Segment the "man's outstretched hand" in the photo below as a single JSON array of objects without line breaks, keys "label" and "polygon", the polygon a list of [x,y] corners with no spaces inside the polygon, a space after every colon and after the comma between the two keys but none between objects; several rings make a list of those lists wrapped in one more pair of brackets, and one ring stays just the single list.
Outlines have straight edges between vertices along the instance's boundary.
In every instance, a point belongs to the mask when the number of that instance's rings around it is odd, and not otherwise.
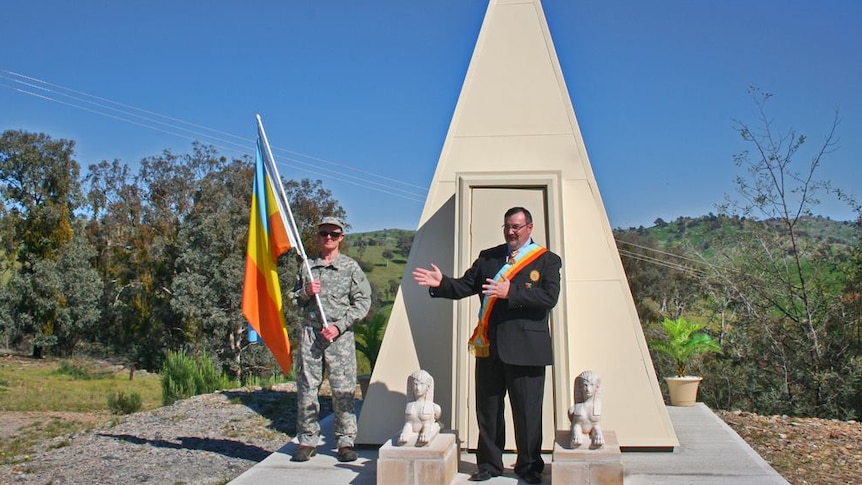
[{"label": "man's outstretched hand", "polygon": [[416,268],[412,273],[415,281],[421,286],[436,288],[440,286],[443,276],[441,270],[432,262],[430,270],[422,268]]}]

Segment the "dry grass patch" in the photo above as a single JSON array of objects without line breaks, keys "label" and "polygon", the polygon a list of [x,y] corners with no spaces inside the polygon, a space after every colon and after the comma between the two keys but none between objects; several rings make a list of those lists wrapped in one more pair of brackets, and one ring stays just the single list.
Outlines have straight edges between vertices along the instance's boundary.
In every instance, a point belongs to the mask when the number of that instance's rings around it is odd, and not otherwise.
[{"label": "dry grass patch", "polygon": [[[137,393],[142,397],[142,410],[154,409],[161,405],[161,388],[158,376],[141,372],[136,373],[133,380],[129,380],[129,372],[121,367],[91,360],[32,359],[13,355],[0,356],[0,464],[27,462],[36,445],[52,439],[91,429],[111,419],[107,399],[118,392]],[[69,440],[58,440],[51,446],[60,447],[67,445]]]},{"label": "dry grass patch", "polygon": [[142,410],[153,409],[161,405],[161,388],[158,376],[138,371],[132,380],[129,379],[129,371],[115,365],[89,360],[32,359],[15,356],[0,357],[0,411],[54,411],[77,412],[101,412],[107,410],[107,398],[121,391],[127,394],[138,393],[142,399]]}]

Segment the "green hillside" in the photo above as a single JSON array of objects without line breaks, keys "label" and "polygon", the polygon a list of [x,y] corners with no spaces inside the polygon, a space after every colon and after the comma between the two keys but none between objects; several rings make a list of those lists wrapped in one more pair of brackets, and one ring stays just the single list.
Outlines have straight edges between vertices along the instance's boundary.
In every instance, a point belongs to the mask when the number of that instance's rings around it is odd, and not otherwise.
[{"label": "green hillside", "polygon": [[[751,231],[754,225],[769,224],[780,234],[787,231],[774,221],[757,222],[750,219],[710,215],[695,218],[680,217],[670,223],[657,218],[655,225],[648,228],[641,227],[637,228],[617,229],[614,232],[617,237],[634,234],[651,238],[654,242],[656,248],[664,250],[677,249],[694,252],[708,258],[718,249],[731,247],[736,243],[743,232]],[[806,240],[836,246],[846,246],[855,244],[854,223],[850,221],[837,221],[818,216],[801,218],[796,233]]]},{"label": "green hillside", "polygon": [[394,299],[397,289],[405,270],[406,262],[415,231],[396,229],[384,229],[378,231],[350,234],[346,236],[346,244],[343,249],[343,253],[357,260],[366,274],[377,296],[384,308],[390,305]]},{"label": "green hillside", "polygon": [[[742,232],[750,230],[754,224],[776,224],[772,222],[756,222],[749,219],[709,214],[698,217],[680,217],[670,223],[658,218],[654,226],[613,230],[616,237],[636,234],[650,239],[656,249],[666,250],[675,249],[693,252],[708,258],[718,249],[732,247],[739,239]],[[394,300],[394,291],[404,274],[407,257],[416,231],[399,229],[383,229],[383,230],[347,235],[347,242],[343,252],[359,261],[383,302]],[[839,247],[857,244],[853,221],[837,221],[817,215],[800,219],[798,234],[807,240]]]}]

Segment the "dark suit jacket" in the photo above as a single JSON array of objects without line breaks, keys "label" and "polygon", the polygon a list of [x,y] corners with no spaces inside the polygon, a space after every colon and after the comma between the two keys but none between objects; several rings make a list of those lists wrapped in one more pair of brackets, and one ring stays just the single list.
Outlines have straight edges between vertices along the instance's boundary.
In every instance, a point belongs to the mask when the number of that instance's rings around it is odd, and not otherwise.
[{"label": "dark suit jacket", "polygon": [[[491,313],[488,330],[491,355],[497,355],[506,364],[540,366],[551,365],[553,361],[551,338],[549,328],[549,312],[557,303],[560,290],[561,258],[548,250],[530,264],[523,268],[512,278],[508,299],[497,299]],[[430,290],[431,296],[455,299],[477,294],[484,298],[481,292],[487,278],[493,278],[505,263],[507,256],[507,244],[482,251],[471,267],[459,278],[444,276],[440,286]]]}]

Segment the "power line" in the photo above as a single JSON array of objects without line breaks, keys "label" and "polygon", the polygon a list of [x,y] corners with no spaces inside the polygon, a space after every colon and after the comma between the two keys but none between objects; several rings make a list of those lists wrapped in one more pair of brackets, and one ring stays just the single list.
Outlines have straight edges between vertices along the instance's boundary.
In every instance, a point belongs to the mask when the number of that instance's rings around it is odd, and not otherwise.
[{"label": "power line", "polygon": [[[94,95],[29,76],[0,68],[0,80],[8,81],[1,86],[19,93],[64,105],[134,125],[192,141],[203,141],[221,150],[249,156],[249,147],[254,145],[254,139],[243,137],[99,96]],[[321,158],[278,147],[273,147],[276,152],[290,154],[281,157],[276,163],[287,168],[298,168],[313,174],[412,201],[423,202],[428,190],[421,186]],[[336,168],[322,167],[322,163]],[[312,162],[306,161],[296,157],[304,157]],[[355,174],[345,173],[352,170]]]},{"label": "power line", "polygon": [[[29,76],[0,68],[0,79],[9,82],[1,85],[16,92],[163,133],[192,141],[203,140],[220,150],[249,155],[248,148],[254,144],[254,139],[240,136],[177,118],[87,93]],[[300,168],[310,173],[379,192],[417,202],[423,202],[427,190],[420,186],[339,163],[279,147],[273,147],[274,151],[284,154],[276,163],[285,168]],[[632,259],[681,271],[700,276],[707,275],[704,271],[655,257],[619,249],[620,254]],[[622,244],[667,256],[700,264],[704,262],[622,240],[616,240],[618,244]],[[361,175],[344,173],[345,168]],[[320,163],[332,166],[337,169],[321,167]],[[301,157],[310,160],[318,164],[302,160]],[[393,187],[392,183],[405,187]],[[31,89],[39,92],[30,91],[19,86]]]},{"label": "power line", "polygon": [[699,264],[703,263],[702,261],[691,258],[681,255],[660,250],[652,247],[644,246],[628,241],[620,239],[614,239],[619,244],[623,244],[635,247],[641,249],[658,253],[666,256],[670,256],[675,258],[684,260]]},{"label": "power line", "polygon": [[642,254],[634,253],[623,249],[619,249],[620,254],[629,258],[647,263],[665,267],[687,273],[694,276],[703,277],[708,275],[707,272],[693,267],[681,265],[679,264]]}]

